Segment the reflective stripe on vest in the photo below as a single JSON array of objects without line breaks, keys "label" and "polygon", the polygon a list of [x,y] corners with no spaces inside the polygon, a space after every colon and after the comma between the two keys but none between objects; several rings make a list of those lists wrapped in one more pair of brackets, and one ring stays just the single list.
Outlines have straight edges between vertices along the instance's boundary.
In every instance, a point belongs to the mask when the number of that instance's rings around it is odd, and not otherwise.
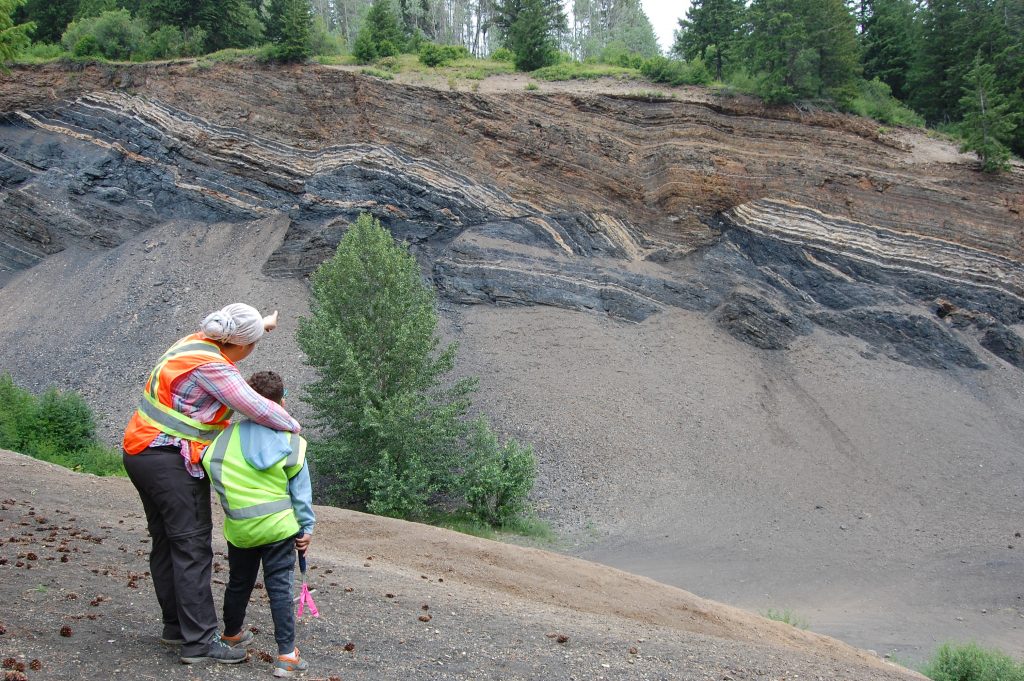
[{"label": "reflective stripe on vest", "polygon": [[[292,509],[292,503],[290,498],[258,504],[240,508],[230,508],[222,478],[223,465],[230,441],[239,424],[233,424],[223,431],[216,440],[209,454],[210,458],[209,468],[211,483],[220,500],[226,516],[234,520],[242,520],[251,519],[283,511]],[[293,446],[293,450],[289,460],[300,455],[300,450],[299,446]],[[293,433],[291,442],[295,445],[298,435]]]},{"label": "reflective stripe on vest", "polygon": [[167,361],[179,355],[189,352],[205,353],[214,356],[217,361],[223,361],[223,356],[218,347],[210,341],[190,341],[186,339],[182,342],[168,349],[156,364],[150,375],[148,395],[156,402],[159,388],[159,376]]},{"label": "reflective stripe on vest", "polygon": [[138,411],[144,420],[165,433],[186,439],[206,443],[210,443],[221,429],[219,425],[202,423],[160,403],[147,393],[140,401]]},{"label": "reflective stripe on vest", "polygon": [[296,433],[292,433],[289,441],[291,448],[291,452],[284,465],[286,470],[297,465],[303,460],[304,450],[304,443],[301,437]]}]

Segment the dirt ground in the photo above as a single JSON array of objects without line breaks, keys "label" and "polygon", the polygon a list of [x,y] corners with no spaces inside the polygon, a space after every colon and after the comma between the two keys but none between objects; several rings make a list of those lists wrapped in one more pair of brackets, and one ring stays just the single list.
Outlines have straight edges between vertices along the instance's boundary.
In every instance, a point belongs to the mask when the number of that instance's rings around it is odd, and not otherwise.
[{"label": "dirt ground", "polygon": [[[298,645],[311,664],[309,679],[792,679],[911,679],[917,676],[841,642],[696,597],[689,593],[609,568],[545,551],[483,540],[421,525],[318,506],[319,525],[311,552],[310,579],[322,617],[299,621]],[[239,679],[268,677],[274,647],[267,600],[258,587],[246,621],[257,634],[247,665],[180,666],[174,650],[158,643],[159,615],[148,574],[148,543],[140,504],[129,481],[80,474],[0,450],[0,598],[6,604],[0,614],[0,652],[9,671],[23,670],[27,678]],[[218,602],[227,576],[222,541],[215,532],[214,588]]]}]

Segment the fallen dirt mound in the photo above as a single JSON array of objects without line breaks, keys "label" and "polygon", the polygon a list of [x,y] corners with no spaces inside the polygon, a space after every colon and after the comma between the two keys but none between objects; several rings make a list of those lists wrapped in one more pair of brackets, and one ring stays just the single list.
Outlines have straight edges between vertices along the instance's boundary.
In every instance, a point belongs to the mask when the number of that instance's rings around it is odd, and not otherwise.
[{"label": "fallen dirt mound", "polygon": [[[510,546],[426,526],[322,507],[312,555],[311,579],[322,617],[300,622],[299,644],[312,665],[308,678],[380,679],[385,678],[516,679],[588,678],[759,679],[795,678],[908,679],[921,677],[834,640],[699,598],[687,592],[606,567],[534,549]],[[139,502],[129,481],[78,474],[10,452],[0,451],[0,540],[0,596],[7,605],[1,618],[0,648],[7,669],[22,669],[30,679],[105,678],[195,678],[178,665],[175,651],[158,644],[159,616],[148,576],[148,541]],[[247,667],[203,669],[201,678],[245,678],[269,675],[273,640],[267,597],[257,588],[247,622],[258,633]],[[214,583],[218,601],[227,575],[222,542],[217,538]]]}]

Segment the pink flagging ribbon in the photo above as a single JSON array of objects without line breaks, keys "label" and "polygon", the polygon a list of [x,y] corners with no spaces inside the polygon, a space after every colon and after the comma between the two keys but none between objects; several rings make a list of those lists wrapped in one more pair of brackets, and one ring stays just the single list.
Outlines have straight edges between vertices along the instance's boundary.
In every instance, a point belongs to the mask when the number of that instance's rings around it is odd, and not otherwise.
[{"label": "pink flagging ribbon", "polygon": [[316,605],[309,591],[307,584],[303,583],[302,585],[296,617],[301,618],[304,613],[304,607],[308,606],[310,614],[317,619],[320,616]]}]

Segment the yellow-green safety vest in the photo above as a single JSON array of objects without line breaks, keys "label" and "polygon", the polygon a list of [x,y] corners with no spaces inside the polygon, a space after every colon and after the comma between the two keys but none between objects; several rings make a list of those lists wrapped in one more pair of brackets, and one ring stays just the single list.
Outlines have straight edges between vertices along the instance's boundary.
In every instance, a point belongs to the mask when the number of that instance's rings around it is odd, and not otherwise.
[{"label": "yellow-green safety vest", "polygon": [[219,498],[225,513],[224,532],[225,539],[237,547],[248,548],[270,544],[296,535],[300,529],[294,513],[288,489],[288,481],[299,473],[305,460],[306,440],[297,434],[290,434],[291,454],[264,470],[258,470],[247,462],[242,451],[238,423],[230,426],[216,437],[204,454],[202,463]]}]

